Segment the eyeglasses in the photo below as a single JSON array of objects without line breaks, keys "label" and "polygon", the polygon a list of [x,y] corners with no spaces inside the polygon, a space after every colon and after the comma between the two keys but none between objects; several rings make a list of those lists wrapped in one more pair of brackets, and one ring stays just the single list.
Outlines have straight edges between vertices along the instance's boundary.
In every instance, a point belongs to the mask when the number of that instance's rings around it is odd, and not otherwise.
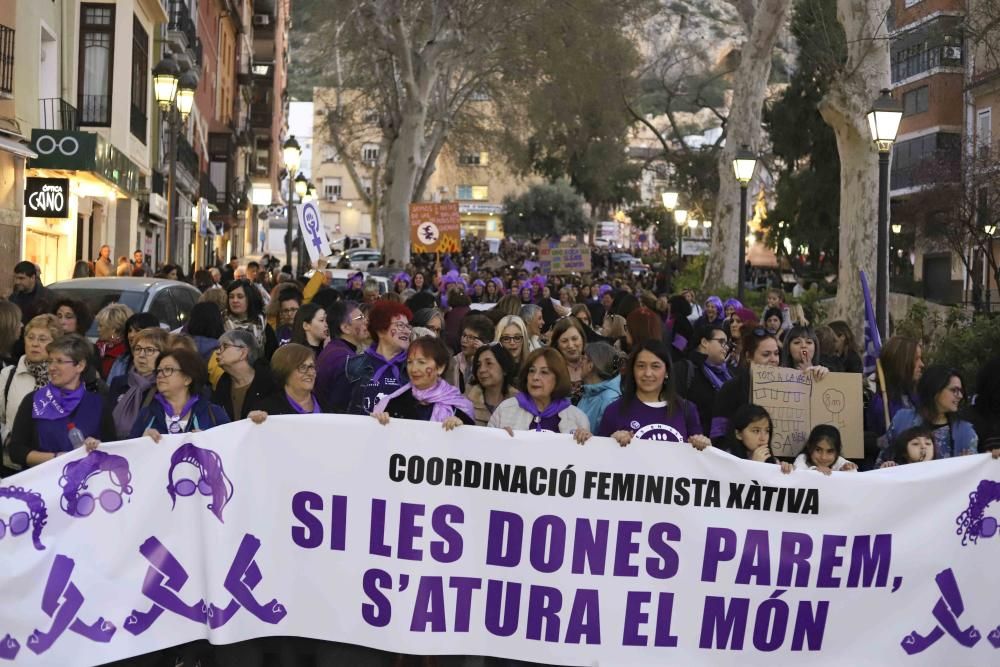
[{"label": "eyeglasses", "polygon": [[202,479],[196,484],[192,479],[181,479],[174,486],[174,490],[178,495],[186,497],[194,494],[197,489],[202,495],[212,495],[212,487],[206,480]]},{"label": "eyeglasses", "polygon": [[473,342],[484,343],[483,339],[477,336],[473,335],[461,334],[461,342]]},{"label": "eyeglasses", "polygon": [[523,340],[523,336],[519,335],[512,336],[503,336],[499,339],[501,343],[507,344],[516,343],[521,343]]},{"label": "eyeglasses", "polygon": [[710,339],[710,340],[714,342],[717,342],[723,345],[727,344],[728,340],[726,337],[714,337]]},{"label": "eyeglasses", "polygon": [[[395,323],[390,326],[390,331],[405,332],[413,330],[410,324],[404,323]],[[440,332],[440,329],[434,329],[430,327],[426,327],[433,331]]]},{"label": "eyeglasses", "polygon": [[985,517],[979,522],[978,534],[980,537],[989,538],[998,534],[998,520],[993,517]]},{"label": "eyeglasses", "polygon": [[25,337],[26,342],[33,343],[41,343],[45,345],[50,344],[53,340],[52,336],[46,335],[29,335]]},{"label": "eyeglasses", "polygon": [[224,352],[229,349],[233,348],[238,349],[245,349],[246,346],[230,343],[221,343],[219,346],[219,351]]},{"label": "eyeglasses", "polygon": [[962,387],[948,387],[947,389],[954,395],[958,396],[962,396],[964,395],[964,391]]},{"label": "eyeglasses", "polygon": [[0,540],[6,535],[8,527],[12,536],[16,536],[25,532],[28,528],[30,524],[30,515],[26,512],[17,512],[9,517],[6,522],[0,518]]},{"label": "eyeglasses", "polygon": [[306,375],[311,374],[316,372],[317,368],[315,364],[311,363],[304,363],[296,367],[300,374]]},{"label": "eyeglasses", "polygon": [[352,322],[361,321],[367,321],[368,318],[366,314],[362,313],[352,318],[351,319]]},{"label": "eyeglasses", "polygon": [[133,348],[133,354],[136,356],[145,356],[158,354],[159,349],[155,347],[137,346]]},{"label": "eyeglasses", "polygon": [[282,308],[280,311],[281,314],[286,315],[293,315],[297,313],[299,309],[298,307],[293,307],[295,308]]},{"label": "eyeglasses", "polygon": [[48,364],[69,365],[74,365],[79,363],[71,359],[50,359]]},{"label": "eyeglasses", "polygon": [[96,503],[93,494],[85,493],[78,496],[74,513],[82,518],[88,516],[94,511],[97,501],[106,512],[113,513],[122,507],[123,503],[121,495],[118,491],[109,488],[104,490],[99,495]]},{"label": "eyeglasses", "polygon": [[155,370],[156,377],[170,377],[177,372],[181,372],[181,368],[165,367],[161,367]]}]

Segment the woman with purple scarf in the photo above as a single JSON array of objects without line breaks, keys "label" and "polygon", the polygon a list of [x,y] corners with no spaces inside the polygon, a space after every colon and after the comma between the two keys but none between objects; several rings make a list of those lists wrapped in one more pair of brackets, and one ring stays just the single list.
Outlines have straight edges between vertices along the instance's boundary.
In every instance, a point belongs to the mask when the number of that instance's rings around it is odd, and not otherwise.
[{"label": "woman with purple scarf", "polygon": [[86,391],[82,376],[93,353],[93,348],[87,339],[77,334],[67,334],[47,345],[49,364],[49,383],[27,395],[20,404],[11,434],[10,454],[13,461],[23,466],[38,465],[74,448],[69,435],[72,429],[78,429],[85,439],[84,443],[88,450],[95,449],[101,440],[114,440],[116,436],[113,420],[101,394]]},{"label": "woman with purple scarf", "polygon": [[155,371],[157,360],[166,347],[168,335],[165,331],[157,327],[144,329],[134,335],[131,344],[133,362],[126,375],[117,377],[112,381],[108,394],[108,401],[111,406],[117,437],[121,439],[128,438],[141,407],[148,404],[155,392]]},{"label": "woman with purple scarf", "polygon": [[373,344],[363,352],[347,361],[345,379],[349,386],[349,399],[345,410],[351,414],[369,415],[382,398],[397,391],[409,382],[406,366],[407,352],[410,343],[412,312],[403,304],[387,301],[378,301],[368,313],[368,328]]},{"label": "woman with purple scarf", "polygon": [[689,357],[691,367],[689,371],[690,376],[684,379],[685,386],[677,386],[678,393],[696,406],[702,426],[703,433],[710,433],[713,410],[717,394],[724,384],[733,378],[727,360],[728,338],[720,325],[709,324],[698,328],[692,341],[693,348]]},{"label": "woman with purple scarf", "polygon": [[251,406],[247,417],[256,423],[263,423],[268,415],[318,414],[332,411],[323,399],[314,392],[317,372],[314,353],[309,347],[295,343],[289,343],[275,352],[270,364],[270,369],[276,385],[279,389]]},{"label": "woman with purple scarf", "polygon": [[568,368],[562,354],[553,348],[541,348],[530,353],[520,371],[519,384],[521,390],[516,397],[505,400],[497,407],[488,423],[488,427],[503,428],[512,436],[515,430],[572,434],[577,443],[584,444],[592,435],[588,418],[583,412],[571,404],[569,397],[572,387]]},{"label": "woman with purple scarf", "polygon": [[473,404],[455,387],[441,379],[451,357],[450,351],[439,338],[428,336],[414,340],[408,349],[406,367],[410,381],[398,390],[382,398],[371,413],[383,425],[389,424],[390,418],[440,422],[445,430],[451,430],[463,424],[475,425]]}]

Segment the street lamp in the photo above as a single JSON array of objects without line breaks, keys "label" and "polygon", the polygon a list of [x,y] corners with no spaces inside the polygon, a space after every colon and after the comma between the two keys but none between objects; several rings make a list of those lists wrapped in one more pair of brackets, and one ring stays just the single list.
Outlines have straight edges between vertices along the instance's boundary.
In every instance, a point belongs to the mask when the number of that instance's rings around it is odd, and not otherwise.
[{"label": "street lamp", "polygon": [[168,125],[168,154],[169,164],[167,194],[167,217],[165,229],[165,261],[173,264],[172,249],[173,220],[175,216],[175,193],[178,135],[180,128],[186,121],[193,108],[195,92],[199,82],[197,75],[191,69],[182,73],[172,54],[167,53],[152,70],[154,98],[166,118]]},{"label": "street lamp", "polygon": [[301,156],[301,148],[293,135],[283,143],[283,161],[287,172],[288,190],[288,196],[286,209],[287,213],[286,246],[286,266],[292,267],[292,255],[293,235],[292,218],[293,196],[295,184],[293,175],[298,169]]},{"label": "street lamp", "polygon": [[679,193],[675,191],[669,190],[662,193],[661,195],[663,206],[670,211],[673,211],[677,206],[679,197]]},{"label": "street lamp", "polygon": [[673,212],[675,221],[677,228],[678,250],[677,249],[678,258],[682,258],[682,231],[688,217],[688,211],[684,209],[675,209]]},{"label": "street lamp", "polygon": [[876,298],[875,311],[876,325],[884,341],[888,338],[889,256],[889,225],[888,220],[889,196],[889,162],[891,149],[896,137],[902,115],[902,108],[891,96],[891,90],[883,89],[880,96],[874,103],[867,116],[871,137],[879,152],[879,187],[877,239]]},{"label": "street lamp", "polygon": [[897,223],[895,223],[891,225],[892,233],[896,235],[900,234],[902,229],[902,225]]},{"label": "street lamp", "polygon": [[738,298],[742,303],[744,296],[746,249],[743,239],[746,235],[747,225],[747,202],[748,186],[753,177],[757,160],[755,155],[750,151],[748,146],[744,144],[737,152],[733,160],[733,167],[736,178],[740,185],[740,227],[739,236],[741,240],[739,246],[738,283]]}]

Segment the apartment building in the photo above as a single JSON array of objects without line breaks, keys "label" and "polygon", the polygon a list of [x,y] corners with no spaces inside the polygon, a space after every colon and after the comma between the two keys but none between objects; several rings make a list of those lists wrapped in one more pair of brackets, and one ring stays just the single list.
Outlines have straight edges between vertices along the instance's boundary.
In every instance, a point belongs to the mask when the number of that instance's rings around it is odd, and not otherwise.
[{"label": "apartment building", "polygon": [[[905,206],[906,199],[918,191],[935,183],[960,180],[964,121],[964,84],[967,56],[962,27],[966,12],[966,0],[894,0],[890,28],[891,80],[894,97],[902,103],[904,111],[893,152],[890,175],[891,219],[904,233],[915,236],[913,273],[918,295],[932,300],[949,303],[962,302],[965,287],[966,273],[961,259],[941,244],[922,239],[918,229],[926,222],[916,217],[934,215],[933,211],[915,211]],[[937,168],[928,171],[927,165],[930,160],[936,161]]]}]

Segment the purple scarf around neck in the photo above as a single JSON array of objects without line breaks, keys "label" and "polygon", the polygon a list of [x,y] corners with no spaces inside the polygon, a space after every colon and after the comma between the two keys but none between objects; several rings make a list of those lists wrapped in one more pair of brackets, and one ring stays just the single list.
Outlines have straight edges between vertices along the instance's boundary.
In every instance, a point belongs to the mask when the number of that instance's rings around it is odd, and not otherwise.
[{"label": "purple scarf around neck", "polygon": [[731,374],[728,367],[725,363],[717,365],[711,363],[706,360],[703,366],[703,372],[716,392],[719,390],[725,382],[731,379]]},{"label": "purple scarf around neck", "polygon": [[407,357],[407,350],[404,349],[391,359],[387,359],[377,352],[377,343],[373,343],[365,352],[379,364],[372,378],[372,382],[377,383],[388,371],[392,370],[392,375],[397,381],[400,377],[400,364],[405,364]]},{"label": "purple scarf around neck", "polygon": [[541,430],[540,425],[542,420],[550,418],[557,415],[567,408],[571,406],[571,402],[568,398],[552,401],[544,410],[540,411],[532,398],[526,392],[519,392],[516,397],[518,403],[520,407],[531,414],[534,418],[536,430]]},{"label": "purple scarf around neck", "polygon": [[[171,404],[160,392],[156,392],[155,397],[156,401],[162,406],[165,414],[165,419],[170,433],[179,433],[184,429],[179,425],[186,415],[193,414],[193,406],[199,401],[199,396],[192,396],[184,405],[179,415],[175,415]],[[175,423],[178,430],[169,430]],[[190,426],[190,419],[187,425]]]},{"label": "purple scarf around neck", "polygon": [[455,387],[444,381],[439,379],[435,385],[425,390],[420,390],[408,383],[395,392],[383,398],[374,409],[373,413],[385,412],[391,400],[409,390],[418,401],[432,405],[431,422],[443,422],[460,410],[470,417],[474,417],[474,408],[472,402],[458,391]]},{"label": "purple scarf around neck", "polygon": [[67,391],[49,383],[42,388],[35,391],[32,408],[33,418],[52,421],[67,417],[72,414],[83,397],[85,389],[82,383],[74,390]]},{"label": "purple scarf around neck", "polygon": [[[307,412],[305,408],[292,398],[286,391],[285,395],[288,402],[297,414],[306,414]],[[316,399],[315,395],[311,395],[313,406],[312,410],[307,413],[313,414],[317,414],[320,413],[320,409],[318,401]]]}]

